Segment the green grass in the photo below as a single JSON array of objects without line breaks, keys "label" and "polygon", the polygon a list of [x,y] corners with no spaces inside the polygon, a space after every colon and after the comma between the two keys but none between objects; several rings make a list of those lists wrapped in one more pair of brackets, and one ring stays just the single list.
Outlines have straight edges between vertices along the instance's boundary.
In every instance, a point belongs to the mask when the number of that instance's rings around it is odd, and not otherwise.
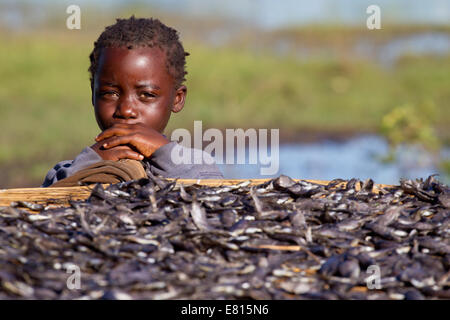
[{"label": "green grass", "polygon": [[[203,120],[203,127],[232,128],[280,128],[280,133],[299,130],[356,131],[376,131],[384,115],[397,106],[407,103],[413,105],[421,113],[432,116],[434,126],[439,129],[441,139],[450,140],[450,89],[450,57],[406,57],[393,69],[383,69],[369,62],[344,60],[319,60],[303,61],[290,57],[279,57],[264,53],[256,54],[246,50],[229,48],[211,48],[198,44],[185,42],[185,48],[192,54],[188,58],[188,93],[185,109],[172,117],[166,132],[179,127],[193,129],[193,120]],[[57,36],[13,37],[2,35],[0,39],[2,46],[0,53],[0,125],[2,132],[0,139],[0,187],[25,186],[38,186],[46,173],[56,162],[66,159],[71,159],[86,146],[93,143],[93,138],[99,131],[92,110],[88,72],[88,56],[92,47],[93,38],[81,38],[69,42]],[[427,107],[431,103],[435,107],[431,110]]]},{"label": "green grass", "polygon": [[319,129],[344,130],[376,130],[383,115],[400,104],[411,103],[419,108],[428,101],[432,101],[436,106],[436,125],[441,128],[446,128],[450,120],[450,110],[447,105],[450,98],[450,57],[440,59],[434,58],[406,58],[394,70],[386,70],[370,63],[359,61],[322,61],[300,62],[292,58],[281,58],[268,55],[256,55],[249,52],[226,49],[212,49],[201,47],[192,47],[188,70],[188,94],[186,110],[172,118],[171,128],[192,124],[194,119],[202,119],[207,125],[215,127],[276,127],[284,130]]}]

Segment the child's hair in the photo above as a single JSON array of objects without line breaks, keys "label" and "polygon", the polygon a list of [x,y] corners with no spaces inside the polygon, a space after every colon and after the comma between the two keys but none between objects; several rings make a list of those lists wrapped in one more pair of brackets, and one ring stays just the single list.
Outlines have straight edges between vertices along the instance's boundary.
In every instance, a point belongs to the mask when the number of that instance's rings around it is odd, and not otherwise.
[{"label": "child's hair", "polygon": [[174,79],[177,88],[185,81],[186,70],[185,72],[186,56],[190,55],[185,51],[180,41],[176,30],[165,25],[157,19],[137,18],[133,15],[128,19],[117,19],[115,24],[107,27],[105,29],[94,44],[94,48],[89,57],[91,64],[88,70],[90,74],[91,88],[94,89],[94,77],[97,70],[100,53],[102,48],[115,47],[124,47],[130,49],[137,47],[151,47],[158,46],[166,55],[166,66],[169,73]]}]

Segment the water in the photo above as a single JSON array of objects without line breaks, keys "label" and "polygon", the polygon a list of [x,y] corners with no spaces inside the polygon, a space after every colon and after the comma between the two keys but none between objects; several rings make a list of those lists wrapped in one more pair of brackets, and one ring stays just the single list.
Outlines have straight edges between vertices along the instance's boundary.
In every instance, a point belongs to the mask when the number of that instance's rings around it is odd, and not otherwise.
[{"label": "water", "polygon": [[448,55],[450,51],[450,37],[447,33],[439,32],[424,32],[420,33],[397,37],[389,41],[385,44],[379,45],[368,39],[359,41],[354,48],[355,53],[359,54],[359,55],[371,58],[376,60],[385,66],[390,67],[400,58],[405,55],[425,55],[430,54],[440,56]]},{"label": "water", "polygon": [[[423,55],[444,56],[450,54],[450,34],[442,32],[417,32],[419,33],[401,36],[397,36],[384,43],[378,43],[369,38],[362,38],[358,39],[353,47],[348,47],[349,52],[356,57],[370,60],[378,63],[385,67],[392,67],[401,58],[406,55]],[[329,59],[339,56],[340,48],[335,48],[328,46],[320,46],[316,47],[299,44],[289,38],[280,37],[273,41],[272,51],[281,56],[293,53],[298,59],[305,60],[313,58]],[[256,46],[253,49],[260,50],[262,49]]]},{"label": "water", "polygon": [[[314,1],[302,0],[285,0],[281,1],[267,0],[214,1],[204,0],[136,0],[132,1],[126,0],[81,0],[75,1],[37,0],[2,0],[0,4],[0,13],[1,21],[12,27],[18,27],[28,23],[38,15],[45,15],[45,7],[59,4],[66,7],[70,4],[76,4],[80,6],[82,11],[93,5],[101,6],[102,11],[111,11],[129,4],[144,4],[149,7],[168,12],[182,14],[193,19],[217,17],[251,24],[268,30],[295,25],[305,25],[317,22],[351,24],[365,27],[368,16],[365,9],[370,5],[375,4],[380,6],[382,25],[397,24],[447,24],[450,19],[450,2],[446,0],[430,0],[426,1],[420,0],[377,0],[374,4],[373,0],[318,0]],[[25,3],[33,6],[32,14],[23,17],[11,12]],[[60,11],[64,15],[65,11]]]},{"label": "water", "polygon": [[[203,0],[148,0],[144,1],[135,1],[154,5],[160,9],[172,12],[180,12],[191,17],[206,17],[217,16],[253,24],[266,29],[271,29],[295,25],[301,25],[326,21],[365,26],[367,17],[366,8],[373,4],[380,6],[381,11],[382,23],[411,24],[411,23],[448,24],[450,17],[450,5],[448,0],[430,0],[426,1],[420,0],[379,0],[375,2],[371,0],[318,0],[314,1],[302,0],[285,0],[281,1],[265,0],[215,1]],[[115,3],[120,4],[127,3],[127,0],[108,1],[110,5]],[[104,1],[95,0],[90,2],[104,3]]]},{"label": "water", "polygon": [[[395,149],[396,161],[392,163],[383,163],[380,158],[388,154],[389,147],[386,141],[381,137],[372,135],[365,135],[344,142],[324,141],[313,143],[284,144],[280,146],[279,159],[279,169],[276,174],[269,176],[263,176],[260,172],[261,164],[251,165],[247,164],[239,165],[232,165],[218,164],[226,179],[271,178],[283,174],[296,178],[306,179],[329,180],[337,178],[347,179],[354,178],[364,179],[371,178],[377,183],[390,184],[397,184],[400,178],[425,178],[432,174],[440,173],[439,179],[449,185],[449,179],[445,180],[444,175],[437,169],[432,156],[417,146],[402,146]],[[445,148],[440,155],[440,159],[450,159],[450,148]]]}]

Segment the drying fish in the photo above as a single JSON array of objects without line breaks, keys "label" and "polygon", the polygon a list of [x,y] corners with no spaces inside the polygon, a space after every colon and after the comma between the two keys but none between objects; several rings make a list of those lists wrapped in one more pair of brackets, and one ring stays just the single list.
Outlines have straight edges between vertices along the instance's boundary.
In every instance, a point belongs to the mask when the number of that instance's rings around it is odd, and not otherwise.
[{"label": "drying fish", "polygon": [[[346,299],[450,299],[450,189],[432,176],[426,179],[401,180],[399,186],[385,187],[375,193],[374,180],[336,179],[326,185],[294,180],[284,175],[253,187],[248,180],[236,185],[213,187],[198,185],[181,185],[150,174],[148,178],[116,184],[104,189],[99,183],[93,187],[89,198],[84,201],[71,201],[69,208],[53,208],[21,201],[0,209],[0,299]],[[72,270],[79,270],[81,274],[79,289],[74,290],[67,282]],[[32,215],[22,208],[33,210]]]}]

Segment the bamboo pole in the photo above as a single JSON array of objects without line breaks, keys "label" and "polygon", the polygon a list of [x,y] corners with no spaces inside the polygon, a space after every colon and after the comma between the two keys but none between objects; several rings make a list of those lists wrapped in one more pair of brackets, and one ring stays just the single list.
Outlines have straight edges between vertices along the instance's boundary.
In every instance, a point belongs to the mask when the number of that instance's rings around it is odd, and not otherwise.
[{"label": "bamboo pole", "polygon": [[[11,202],[24,201],[28,202],[54,206],[69,206],[69,200],[84,200],[88,198],[94,185],[90,186],[47,188],[26,188],[4,189],[0,189],[0,206],[10,206]],[[209,186],[236,185],[245,181],[250,181],[250,185],[257,185],[265,182],[271,179],[178,179],[177,184],[190,185],[195,184]],[[325,185],[330,181],[316,180],[302,180],[309,182]],[[374,191],[377,192],[384,187],[391,187],[388,185],[376,184],[378,185],[374,185]],[[108,184],[103,184],[104,188],[108,186]],[[296,181],[300,181],[300,179],[293,179]],[[175,179],[167,179],[171,181]]]}]

